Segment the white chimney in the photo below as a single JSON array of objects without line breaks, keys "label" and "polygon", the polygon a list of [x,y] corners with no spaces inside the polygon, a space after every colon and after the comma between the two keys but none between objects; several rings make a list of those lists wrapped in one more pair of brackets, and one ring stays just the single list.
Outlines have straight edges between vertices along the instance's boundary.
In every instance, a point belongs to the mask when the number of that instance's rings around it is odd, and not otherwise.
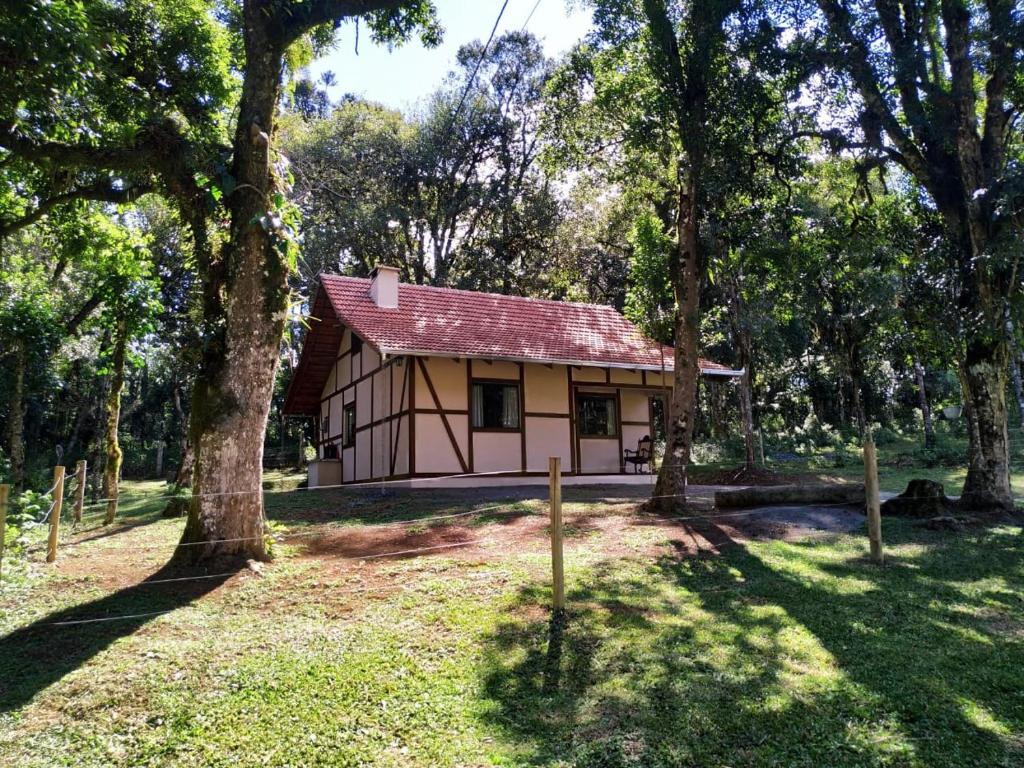
[{"label": "white chimney", "polygon": [[399,270],[395,267],[379,265],[373,269],[371,273],[370,296],[378,307],[390,309],[398,307]]}]

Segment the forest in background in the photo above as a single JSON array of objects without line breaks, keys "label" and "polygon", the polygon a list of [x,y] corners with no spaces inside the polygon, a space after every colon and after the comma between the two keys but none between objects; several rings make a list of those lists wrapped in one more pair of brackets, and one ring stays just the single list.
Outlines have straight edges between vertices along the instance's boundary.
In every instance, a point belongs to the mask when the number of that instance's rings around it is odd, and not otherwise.
[{"label": "forest in background", "polygon": [[[932,0],[908,3],[894,21],[888,1],[866,4],[852,24],[845,3],[820,0],[820,15],[796,3],[624,3],[594,0],[595,30],[561,60],[549,60],[527,31],[466,44],[450,77],[405,114],[353,96],[333,102],[304,68],[330,41],[322,26],[303,27],[283,48],[282,91],[270,137],[252,128],[253,145],[273,142],[271,203],[251,219],[288,264],[286,314],[264,444],[265,463],[299,464],[310,425],[283,418],[279,409],[301,347],[305,302],[318,272],[364,275],[376,264],[398,265],[405,281],[511,294],[611,304],[661,342],[675,343],[692,321],[701,355],[749,372],[737,385],[701,387],[692,438],[716,461],[752,462],[757,430],[779,451],[842,445],[866,433],[915,436],[921,462],[969,463],[968,450],[989,450],[1000,419],[1017,436],[1024,424],[1019,263],[1024,222],[1021,201],[1022,20],[1012,3],[997,0],[945,18]],[[195,440],[188,435],[200,372],[209,370],[222,344],[214,321],[233,272],[212,254],[238,237],[234,200],[243,188],[225,137],[244,133],[231,106],[241,97],[240,36],[227,3],[151,3],[162,12],[126,28],[117,65],[91,53],[81,66],[106,75],[101,84],[65,82],[26,63],[4,87],[0,171],[0,356],[0,474],[20,487],[46,487],[53,463],[89,459],[98,496],[119,477],[174,476],[188,486]],[[981,116],[985,187],[950,202],[936,194],[943,172],[944,112],[966,120],[957,98],[969,101]],[[187,205],[158,151],[154,176],[134,163],[93,158],[63,162],[45,148],[81,140],[99,152],[111,136],[166,140],[162,132],[185,136],[197,154],[184,154]],[[382,40],[439,34],[430,3],[407,3],[407,17],[383,12],[369,23]],[[107,28],[88,14],[116,14],[115,4],[51,4],[37,10],[70,36]],[[969,27],[978,82],[963,84],[954,21]],[[837,62],[861,60],[880,86]],[[148,67],[149,80],[129,80],[118,67]],[[962,406],[964,415],[935,428],[947,406]],[[55,87],[77,103],[46,102]],[[689,273],[699,301],[679,292]],[[888,60],[876,35],[897,46]],[[148,41],[153,26],[176,33]],[[958,240],[963,225],[974,251]]]}]

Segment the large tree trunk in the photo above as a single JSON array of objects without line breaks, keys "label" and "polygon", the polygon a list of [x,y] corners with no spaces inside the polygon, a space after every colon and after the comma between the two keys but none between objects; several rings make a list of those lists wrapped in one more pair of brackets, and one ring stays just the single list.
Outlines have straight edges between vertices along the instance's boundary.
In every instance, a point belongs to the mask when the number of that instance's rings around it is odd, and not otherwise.
[{"label": "large tree trunk", "polygon": [[[967,508],[982,510],[1012,510],[1014,505],[1010,484],[1010,460],[1006,395],[1008,379],[1009,351],[1005,329],[1005,297],[1001,294],[1014,290],[1012,286],[999,288],[1000,277],[990,271],[991,254],[986,252],[987,227],[967,214],[961,216],[960,239],[963,280],[959,304],[965,323],[966,344],[961,377],[974,422],[970,435],[967,475],[960,501]],[[950,216],[947,220],[953,223],[956,217]]]},{"label": "large tree trunk", "polygon": [[969,431],[968,471],[961,498],[962,503],[966,508],[982,510],[993,509],[1009,510],[1013,508],[1013,499],[1010,486],[1010,476],[1007,405],[1006,401],[1007,369],[1007,346],[1001,334],[986,343],[981,337],[969,341],[962,370],[965,399],[969,401],[972,427]]},{"label": "large tree trunk", "polygon": [[262,471],[263,443],[287,309],[289,268],[284,243],[273,231],[268,211],[278,183],[272,172],[270,147],[279,96],[283,47],[269,28],[273,14],[266,3],[252,1],[244,5],[246,67],[235,137],[232,173],[238,186],[228,198],[231,220],[230,238],[205,280],[204,320],[211,333],[193,392],[190,438],[195,454],[193,489],[187,522],[176,556],[179,561],[193,562],[223,558],[265,559]]},{"label": "large tree trunk", "polygon": [[24,423],[24,384],[27,366],[27,354],[24,341],[19,339],[14,342],[13,355],[14,359],[13,382],[9,397],[8,422],[8,435],[9,455],[11,466],[11,480],[16,493],[23,489],[25,460]]},{"label": "large tree trunk", "polygon": [[925,449],[932,449],[935,445],[935,435],[931,409],[926,388],[925,375],[925,368],[919,361],[915,359],[913,365],[918,393],[919,402],[919,406],[922,412],[924,432],[924,445]]},{"label": "large tree trunk", "polygon": [[653,494],[663,510],[686,505],[687,468],[690,462],[699,373],[698,354],[700,267],[698,248],[697,215],[697,190],[692,170],[681,168],[677,223],[677,240],[672,282],[677,305],[675,328],[674,372],[673,388],[669,404],[669,420],[665,453]]},{"label": "large tree trunk", "polygon": [[127,345],[127,323],[123,320],[118,320],[115,334],[111,376],[107,402],[107,422],[104,440],[105,464],[103,487],[103,494],[107,501],[106,513],[103,524],[113,524],[117,511],[120,474],[123,454],[119,444],[118,433],[121,405],[121,397],[124,386],[125,360]]},{"label": "large tree trunk", "polygon": [[[965,356],[960,365],[966,401],[976,423],[971,432],[968,473],[963,492],[964,503],[974,507],[1005,509],[1011,508],[1005,392],[1008,360],[1003,320],[1003,304],[1019,291],[1018,260],[995,254],[988,247],[994,243],[1009,245],[1004,216],[998,214],[996,194],[1012,154],[1016,116],[1007,91],[1020,68],[1004,28],[1012,27],[1014,2],[988,2],[975,18],[972,4],[939,2],[946,61],[930,73],[928,65],[935,44],[927,36],[913,32],[921,26],[908,16],[905,27],[897,4],[874,2],[880,24],[865,23],[871,5],[818,0],[835,41],[843,51],[840,63],[854,79],[865,106],[897,151],[894,156],[927,189],[942,217],[950,241],[957,249],[955,261],[961,288],[957,306],[964,325]],[[874,67],[871,57],[893,60],[896,87]],[[996,33],[976,35],[976,29],[985,25],[985,14]],[[902,118],[888,97],[897,98]],[[952,85],[948,89],[939,82],[946,77]]]}]

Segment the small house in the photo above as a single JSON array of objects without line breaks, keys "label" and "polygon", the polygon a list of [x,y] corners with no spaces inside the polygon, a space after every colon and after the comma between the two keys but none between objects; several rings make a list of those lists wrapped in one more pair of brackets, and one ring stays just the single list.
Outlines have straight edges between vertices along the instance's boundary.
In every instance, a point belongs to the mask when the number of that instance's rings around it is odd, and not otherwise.
[{"label": "small house", "polygon": [[[310,466],[310,486],[477,475],[460,484],[547,475],[549,456],[560,456],[563,474],[578,476],[625,475],[627,450],[635,450],[644,438],[663,434],[673,367],[673,349],[651,341],[612,307],[509,296],[400,283],[398,269],[381,266],[368,278],[322,275],[311,299],[310,327],[284,405],[287,415],[315,417],[318,458]],[[733,377],[741,372],[703,360],[699,364],[703,375]]]}]

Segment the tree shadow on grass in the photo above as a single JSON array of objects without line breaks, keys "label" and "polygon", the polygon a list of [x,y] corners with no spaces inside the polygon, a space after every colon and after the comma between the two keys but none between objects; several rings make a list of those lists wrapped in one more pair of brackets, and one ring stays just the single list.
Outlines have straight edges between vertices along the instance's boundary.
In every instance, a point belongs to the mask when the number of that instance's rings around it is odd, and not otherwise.
[{"label": "tree shadow on grass", "polygon": [[[529,486],[521,488],[472,489],[388,489],[383,492],[378,488],[364,487],[295,494],[267,495],[265,501],[268,518],[276,522],[303,524],[333,523],[372,524],[400,522],[413,522],[438,515],[455,514],[486,508],[494,518],[503,517],[493,507],[521,510],[523,515],[531,512],[523,502],[546,500],[548,490]],[[488,517],[487,511],[481,513],[481,517]]]},{"label": "tree shadow on grass", "polygon": [[1009,571],[1015,573],[1011,590],[989,590],[994,601],[1021,595],[1019,538],[998,536],[981,542],[949,542],[926,534],[923,551],[910,563],[875,569],[848,550],[838,559],[828,542],[773,544],[769,560],[750,550],[713,523],[699,521],[691,532],[713,546],[696,557],[666,557],[656,564],[605,563],[572,586],[567,623],[556,634],[537,608],[548,598],[545,590],[525,589],[487,642],[481,662],[486,724],[498,730],[519,764],[544,765],[559,761],[580,766],[777,765],[795,766],[962,765],[1009,765],[1021,755],[970,713],[975,704],[1017,734],[1024,732],[1020,642],[983,629],[983,620],[966,620],[978,637],[959,631],[965,619],[953,606],[966,599],[949,580],[953,572],[970,581]]},{"label": "tree shadow on grass", "polygon": [[[752,585],[751,596],[780,606],[790,618],[808,630],[832,657],[847,678],[875,700],[874,718],[889,720],[905,734],[919,760],[927,765],[1009,765],[1024,758],[1024,696],[1024,651],[1022,647],[1024,576],[1021,567],[1024,548],[1015,534],[997,530],[969,536],[935,534],[906,525],[890,529],[889,542],[919,545],[920,552],[890,560],[884,569],[870,564],[865,556],[834,560],[814,558],[814,544],[793,545],[792,552],[805,554],[809,569],[793,569],[783,560],[780,567],[746,548],[739,548],[731,559],[733,567]],[[728,616],[739,604],[735,598],[704,595],[705,606]],[[1014,626],[992,624],[983,604],[1002,601],[1007,610],[1000,613]],[[971,584],[993,578],[1014,588],[969,594]],[[677,563],[673,568],[682,583],[685,576]],[[1000,725],[1008,731],[1008,738],[997,734]],[[1012,597],[1015,605],[1006,606],[1006,597]]]},{"label": "tree shadow on grass", "polygon": [[[205,572],[168,565],[137,584],[98,599],[55,612],[0,638],[0,712],[10,712],[27,704],[35,695],[81,666],[120,638],[129,636],[161,614],[181,608],[215,590],[241,569],[243,564],[215,566],[215,577],[168,583],[152,583],[168,579],[207,575]],[[98,618],[115,620],[82,623],[69,623]]]},{"label": "tree shadow on grass", "polygon": [[[510,508],[522,507],[531,502],[543,504],[545,511],[548,500],[547,478],[541,478],[536,485],[469,488],[430,488],[425,486],[410,489],[385,486],[383,490],[372,485],[301,492],[265,493],[265,503],[268,517],[274,521],[299,524],[348,521],[361,524],[415,520],[440,514],[464,512],[477,508],[496,506]],[[625,485],[595,485],[591,486],[567,486],[563,488],[563,504],[606,502],[625,505],[641,502],[650,492],[649,487]]]}]

